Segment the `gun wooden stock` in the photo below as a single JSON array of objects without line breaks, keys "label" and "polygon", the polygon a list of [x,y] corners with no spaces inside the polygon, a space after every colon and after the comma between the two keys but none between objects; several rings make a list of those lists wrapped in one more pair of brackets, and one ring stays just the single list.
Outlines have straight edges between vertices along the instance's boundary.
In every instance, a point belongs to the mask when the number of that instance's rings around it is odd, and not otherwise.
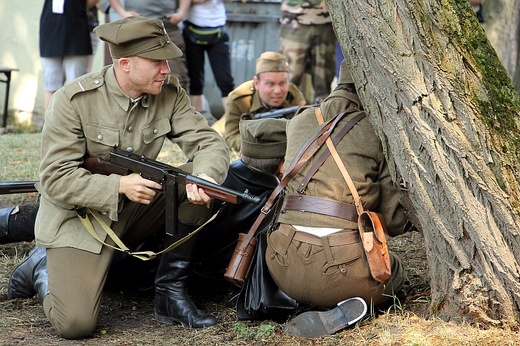
[{"label": "gun wooden stock", "polygon": [[9,194],[26,193],[37,192],[37,190],[34,185],[38,181],[14,181],[12,182],[0,182],[0,195]]},{"label": "gun wooden stock", "polygon": [[112,174],[127,175],[131,173],[129,170],[113,164],[109,161],[101,159],[103,158],[97,157],[85,156],[83,165],[82,166],[89,171],[94,174],[99,174],[108,175]]}]

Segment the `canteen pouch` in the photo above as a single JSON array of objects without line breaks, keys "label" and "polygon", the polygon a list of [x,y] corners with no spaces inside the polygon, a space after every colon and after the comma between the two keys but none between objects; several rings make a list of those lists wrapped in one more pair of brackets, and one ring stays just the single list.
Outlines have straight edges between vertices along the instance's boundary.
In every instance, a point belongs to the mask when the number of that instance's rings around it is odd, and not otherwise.
[{"label": "canteen pouch", "polygon": [[359,216],[358,221],[358,226],[362,242],[367,258],[371,274],[371,275],[375,281],[382,282],[386,281],[391,275],[391,267],[390,254],[387,245],[387,236],[388,232],[386,226],[383,215],[379,213],[367,211],[363,211]]},{"label": "canteen pouch", "polygon": [[244,285],[245,279],[248,273],[255,250],[257,242],[257,238],[253,237],[250,242],[246,243],[243,241],[247,234],[243,233],[239,233],[237,244],[234,251],[224,275],[225,278],[236,286],[241,287]]}]

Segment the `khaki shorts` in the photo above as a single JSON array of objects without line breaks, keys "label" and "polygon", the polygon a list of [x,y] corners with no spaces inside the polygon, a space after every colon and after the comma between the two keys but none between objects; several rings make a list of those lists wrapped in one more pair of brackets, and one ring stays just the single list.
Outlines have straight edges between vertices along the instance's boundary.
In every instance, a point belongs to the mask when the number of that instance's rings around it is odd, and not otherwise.
[{"label": "khaki shorts", "polygon": [[42,57],[41,61],[43,73],[44,90],[50,92],[54,92],[66,84],[68,84],[77,78],[87,73],[88,63],[88,55],[78,56],[56,57],[48,58]]}]

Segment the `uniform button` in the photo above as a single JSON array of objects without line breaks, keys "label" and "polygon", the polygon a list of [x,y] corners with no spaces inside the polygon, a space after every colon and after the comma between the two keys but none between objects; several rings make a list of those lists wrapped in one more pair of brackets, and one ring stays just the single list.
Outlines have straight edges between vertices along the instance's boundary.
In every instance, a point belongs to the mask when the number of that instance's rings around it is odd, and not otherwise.
[{"label": "uniform button", "polygon": [[129,131],[127,132],[132,132],[133,131],[133,127],[131,126],[129,126],[127,130]]},{"label": "uniform button", "polygon": [[100,83],[100,82],[97,78],[95,81],[94,79],[94,84],[96,84],[96,85]]},{"label": "uniform button", "polygon": [[98,134],[97,139],[99,140],[103,140],[103,135],[102,134]]},{"label": "uniform button", "polygon": [[127,147],[126,151],[127,149],[127,152],[132,153],[133,152],[133,148],[131,147]]},{"label": "uniform button", "polygon": [[153,131],[154,134],[157,134],[158,132],[157,128],[156,130],[155,128]]}]

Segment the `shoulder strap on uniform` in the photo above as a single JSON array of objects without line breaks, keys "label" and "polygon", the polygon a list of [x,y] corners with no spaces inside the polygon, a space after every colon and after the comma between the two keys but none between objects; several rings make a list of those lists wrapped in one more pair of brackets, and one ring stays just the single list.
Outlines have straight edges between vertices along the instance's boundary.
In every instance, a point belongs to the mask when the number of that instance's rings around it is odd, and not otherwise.
[{"label": "shoulder strap on uniform", "polygon": [[[299,194],[303,194],[310,180],[325,161],[329,157],[330,153],[329,148],[325,148],[323,152],[314,163],[307,172],[299,185],[297,190]],[[365,117],[365,112],[362,112],[357,109],[350,109],[342,113],[351,114],[356,112],[360,112],[350,120],[340,131],[333,139],[332,141],[334,145],[337,145],[353,126],[359,121]]]},{"label": "shoulder strap on uniform", "polygon": [[79,93],[96,89],[104,85],[104,77],[101,75],[97,75],[99,76],[81,78],[72,83],[65,86],[63,90],[65,94],[69,100],[75,95]]}]

